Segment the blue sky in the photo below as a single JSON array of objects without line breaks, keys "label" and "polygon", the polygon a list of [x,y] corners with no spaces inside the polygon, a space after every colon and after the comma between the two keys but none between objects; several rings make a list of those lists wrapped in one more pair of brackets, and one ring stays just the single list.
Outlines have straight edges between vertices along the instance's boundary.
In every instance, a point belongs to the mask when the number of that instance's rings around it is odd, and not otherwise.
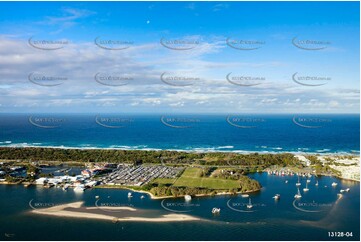
[{"label": "blue sky", "polygon": [[[0,112],[75,112],[200,113],[359,113],[359,2],[134,2],[130,3],[122,2],[1,2],[0,25]],[[57,50],[45,50],[32,47],[29,42],[43,40],[62,40],[67,42]],[[94,44],[100,40],[125,41],[131,43],[123,50],[107,50]],[[161,41],[183,40],[195,42],[190,50],[176,50],[160,45]],[[34,80],[36,76],[64,78],[55,86],[44,86],[44,82]],[[236,47],[257,48],[253,50],[231,48],[228,44],[232,41],[255,41],[262,44],[244,44]],[[95,79],[99,77],[131,78],[123,82]],[[175,77],[187,77],[193,80],[184,82],[171,80]],[[323,79],[307,81],[306,77]],[[304,44],[308,40],[319,44]],[[171,45],[177,49],[182,46]]]}]

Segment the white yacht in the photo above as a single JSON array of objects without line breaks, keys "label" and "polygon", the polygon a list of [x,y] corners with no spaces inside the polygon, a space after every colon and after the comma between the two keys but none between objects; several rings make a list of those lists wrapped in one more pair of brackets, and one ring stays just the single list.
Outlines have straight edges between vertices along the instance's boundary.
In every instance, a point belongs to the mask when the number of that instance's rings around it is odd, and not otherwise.
[{"label": "white yacht", "polygon": [[212,210],[212,213],[215,214],[219,214],[221,209],[219,208],[214,207]]},{"label": "white yacht", "polygon": [[252,202],[251,204],[251,199],[249,197],[249,203],[247,204],[247,208],[250,209],[253,207]]},{"label": "white yacht", "polygon": [[295,194],[294,198],[298,199],[302,197],[301,193],[300,192],[299,187],[298,190],[297,194]]},{"label": "white yacht", "polygon": [[304,188],[303,189],[304,193],[305,192],[309,191],[308,184],[309,183],[306,183],[306,187]]}]

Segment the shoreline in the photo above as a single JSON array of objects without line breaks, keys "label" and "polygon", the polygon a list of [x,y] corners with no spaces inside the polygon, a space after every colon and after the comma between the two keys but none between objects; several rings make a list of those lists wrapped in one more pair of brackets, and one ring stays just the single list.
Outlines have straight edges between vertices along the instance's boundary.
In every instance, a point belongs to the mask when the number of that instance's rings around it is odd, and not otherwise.
[{"label": "shoreline", "polygon": [[43,148],[67,150],[67,149],[76,150],[113,150],[136,151],[168,151],[173,152],[196,153],[227,153],[246,154],[244,155],[257,153],[262,154],[276,154],[287,153],[295,155],[303,155],[301,154],[316,155],[326,156],[335,155],[341,155],[339,156],[345,155],[360,156],[360,151],[352,152],[352,150],[348,152],[345,151],[341,152],[317,152],[299,151],[277,150],[268,151],[260,150],[262,151],[254,150],[216,150],[212,148],[193,148],[192,150],[174,149],[150,148],[136,148],[130,147],[132,148],[114,147],[90,147],[56,146],[52,146],[30,145],[22,145],[16,144],[14,145],[0,145],[0,148]]},{"label": "shoreline", "polygon": [[[94,189],[108,189],[106,188],[113,189],[128,190],[133,192],[136,193],[142,193],[147,194],[149,195],[151,199],[157,200],[164,199],[174,198],[174,199],[178,198],[182,198],[185,196],[180,196],[176,197],[172,196],[164,196],[158,197],[152,194],[151,192],[142,190],[138,190],[130,188],[115,187],[107,186],[106,187],[98,186],[99,187],[94,187]],[[248,194],[261,191],[262,187],[261,189],[249,191],[247,192],[235,192],[237,193],[224,192],[213,194],[202,194],[192,195],[192,197],[209,197],[227,195],[231,195]]]}]

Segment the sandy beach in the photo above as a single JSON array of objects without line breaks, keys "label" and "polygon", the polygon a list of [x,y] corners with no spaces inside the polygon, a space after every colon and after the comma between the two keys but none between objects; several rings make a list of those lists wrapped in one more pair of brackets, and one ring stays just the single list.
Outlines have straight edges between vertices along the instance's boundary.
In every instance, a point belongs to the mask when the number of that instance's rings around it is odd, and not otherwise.
[{"label": "sandy beach", "polygon": [[[329,165],[332,169],[339,171],[341,175],[340,174],[339,178],[349,180],[356,181],[360,182],[360,158],[359,156],[351,155],[316,155],[317,159],[325,165]],[[301,161],[306,165],[309,166],[310,162],[305,156],[306,155],[298,155],[300,154],[294,156]]]},{"label": "sandy beach", "polygon": [[[134,208],[126,207],[111,207],[111,209],[108,207],[84,207],[82,202],[75,202],[48,208],[34,209],[30,213],[34,214],[52,216],[62,217],[81,218],[91,219],[108,220],[114,222],[122,221],[147,222],[176,222],[193,221],[197,221],[201,219],[199,218],[188,215],[182,214],[167,214],[161,215],[157,217],[142,217],[142,211]],[[119,213],[115,213],[116,210]],[[122,211],[127,213],[121,213]]]},{"label": "sandy beach", "polygon": [[330,167],[340,172],[341,172],[341,177],[339,178],[356,181],[360,182],[360,157],[358,156],[340,156],[334,155],[332,156],[319,156],[318,159],[323,163],[329,163]]}]

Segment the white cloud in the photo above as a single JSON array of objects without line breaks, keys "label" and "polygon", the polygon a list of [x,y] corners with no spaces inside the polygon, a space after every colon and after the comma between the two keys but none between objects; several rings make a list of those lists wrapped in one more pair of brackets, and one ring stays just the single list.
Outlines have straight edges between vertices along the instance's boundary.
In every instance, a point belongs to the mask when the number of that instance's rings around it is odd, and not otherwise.
[{"label": "white cloud", "polygon": [[[191,51],[171,51],[157,44],[146,43],[123,51],[110,51],[99,48],[92,43],[70,44],[57,51],[50,51],[38,50],[30,47],[25,40],[13,39],[2,36],[0,40],[0,53],[3,58],[0,59],[0,100],[2,110],[14,111],[24,110],[28,107],[37,107],[45,111],[67,111],[71,106],[71,111],[81,111],[88,112],[110,110],[118,111],[120,106],[124,110],[131,111],[144,110],[148,112],[164,112],[175,109],[186,112],[293,112],[297,111],[314,112],[357,112],[359,107],[359,92],[358,87],[336,88],[326,85],[321,88],[307,88],[299,86],[288,79],[272,81],[268,80],[260,85],[252,87],[242,87],[230,84],[225,77],[230,70],[257,74],[264,69],[285,68],[283,63],[276,61],[259,62],[232,60],[225,61],[220,58],[209,59],[207,55],[221,52],[225,48],[223,41],[209,42],[203,42],[199,47]],[[202,78],[192,86],[180,87],[167,85],[160,80],[160,75],[165,71],[171,71],[179,73],[191,73]],[[134,80],[123,86],[108,86],[97,83],[94,78],[97,72],[116,73],[125,73],[134,75]],[[62,85],[51,87],[38,86],[28,81],[28,75],[32,72],[37,72],[47,75],[62,75],[68,78]]]}]

